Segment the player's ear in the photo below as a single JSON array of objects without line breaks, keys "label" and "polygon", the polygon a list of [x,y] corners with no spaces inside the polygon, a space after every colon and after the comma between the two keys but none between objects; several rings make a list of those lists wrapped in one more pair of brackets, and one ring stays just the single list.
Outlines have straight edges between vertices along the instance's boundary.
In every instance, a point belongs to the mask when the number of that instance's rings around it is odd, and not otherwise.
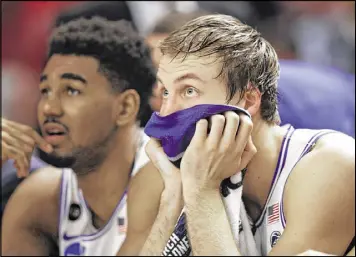
[{"label": "player's ear", "polygon": [[248,111],[251,115],[252,116],[256,115],[259,111],[261,100],[262,95],[260,91],[255,87],[251,85],[252,86],[249,85],[248,89],[245,93],[243,98],[244,102],[244,109]]},{"label": "player's ear", "polygon": [[140,97],[136,90],[130,89],[128,89],[119,94],[116,101],[115,102],[114,113],[115,111],[115,121],[118,126],[123,126],[132,122],[136,121],[140,106]]}]

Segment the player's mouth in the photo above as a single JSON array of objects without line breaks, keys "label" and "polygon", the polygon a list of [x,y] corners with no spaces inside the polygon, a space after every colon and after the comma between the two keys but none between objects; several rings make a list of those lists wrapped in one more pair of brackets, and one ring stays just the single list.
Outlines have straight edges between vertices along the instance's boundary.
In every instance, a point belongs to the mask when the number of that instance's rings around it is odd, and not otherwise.
[{"label": "player's mouth", "polygon": [[62,125],[55,123],[47,123],[43,126],[44,134],[44,138],[49,144],[54,145],[58,145],[64,140],[67,135],[67,131]]}]

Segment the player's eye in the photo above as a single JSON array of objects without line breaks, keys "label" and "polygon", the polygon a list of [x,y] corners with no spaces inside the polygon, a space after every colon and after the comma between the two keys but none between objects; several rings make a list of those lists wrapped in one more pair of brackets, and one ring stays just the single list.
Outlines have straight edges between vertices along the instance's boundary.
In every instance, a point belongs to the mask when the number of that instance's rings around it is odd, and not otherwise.
[{"label": "player's eye", "polygon": [[162,92],[162,97],[164,98],[168,98],[169,93],[167,89],[163,89]]},{"label": "player's eye", "polygon": [[185,96],[190,97],[194,97],[198,95],[198,91],[194,88],[193,87],[190,87],[186,88],[185,92]]},{"label": "player's eye", "polygon": [[68,94],[68,95],[72,96],[79,95],[81,92],[79,90],[72,88],[74,87],[68,86],[66,89],[66,90]]}]

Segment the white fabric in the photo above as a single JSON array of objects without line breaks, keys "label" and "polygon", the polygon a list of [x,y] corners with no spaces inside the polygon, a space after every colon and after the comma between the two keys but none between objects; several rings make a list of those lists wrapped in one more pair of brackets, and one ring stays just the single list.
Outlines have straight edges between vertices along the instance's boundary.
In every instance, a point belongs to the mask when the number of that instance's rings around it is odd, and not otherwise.
[{"label": "white fabric", "polygon": [[[251,227],[251,223],[246,212],[244,204],[242,200],[242,196],[243,186],[238,187],[240,188],[234,189],[228,188],[229,192],[228,196],[222,198],[225,206],[226,213],[227,213],[232,230],[234,238],[237,244],[240,251],[241,255],[245,256],[260,256],[261,254],[258,250],[252,232]],[[242,173],[240,172],[230,178],[231,181],[234,185],[242,181]],[[240,223],[242,228],[240,230]]]},{"label": "white fabric", "polygon": [[[78,186],[77,178],[74,172],[70,169],[64,169],[62,177],[59,223],[59,234],[58,243],[60,256],[115,256],[119,250],[126,237],[126,228],[128,223],[127,212],[126,192],[119,202],[110,219],[104,227],[98,230],[92,225],[92,215],[86,203],[81,190]],[[145,152],[145,146],[149,139],[141,130],[140,135],[140,142],[137,151],[135,161],[131,175],[134,176],[149,160]],[[81,214],[74,220],[69,218],[76,212]],[[73,211],[73,206],[77,208]]]}]

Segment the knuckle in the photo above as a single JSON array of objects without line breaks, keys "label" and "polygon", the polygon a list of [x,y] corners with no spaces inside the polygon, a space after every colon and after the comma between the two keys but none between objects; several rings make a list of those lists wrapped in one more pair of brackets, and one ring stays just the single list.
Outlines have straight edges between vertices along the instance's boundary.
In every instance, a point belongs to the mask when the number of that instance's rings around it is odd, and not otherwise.
[{"label": "knuckle", "polygon": [[33,147],[31,146],[27,146],[25,147],[24,148],[24,152],[28,154],[31,153],[32,153],[33,149]]},{"label": "knuckle", "polygon": [[252,121],[248,116],[244,115],[243,114],[240,118],[241,122],[242,122],[244,123],[246,127],[252,130],[253,126],[253,122]]},{"label": "knuckle", "polygon": [[20,156],[22,158],[27,158],[27,153],[24,151],[22,150],[17,153],[19,157]]},{"label": "knuckle", "polygon": [[212,122],[215,123],[220,123],[220,124],[225,122],[225,116],[220,114],[215,114],[217,115],[213,115],[212,118]]},{"label": "knuckle", "polygon": [[198,121],[197,125],[200,126],[208,126],[208,121],[206,119],[202,119]]},{"label": "knuckle", "polygon": [[28,143],[32,149],[34,147],[36,143],[34,139],[30,138],[28,141]]},{"label": "knuckle", "polygon": [[33,133],[34,131],[31,127],[27,126],[24,125],[23,127],[23,131],[28,134],[31,135],[35,134]]},{"label": "knuckle", "polygon": [[224,144],[220,146],[219,153],[221,154],[225,154],[230,151],[230,147],[228,145]]},{"label": "knuckle", "polygon": [[14,150],[16,149],[10,146],[7,146],[7,149],[10,154],[14,156],[17,156],[18,154],[16,150]]},{"label": "knuckle", "polygon": [[224,117],[225,115],[226,119],[230,119],[236,121],[238,121],[240,119],[238,114],[237,113],[232,111],[227,111],[229,112],[225,112]]},{"label": "knuckle", "polygon": [[210,144],[206,147],[206,151],[210,154],[215,153],[217,149],[217,146],[214,144]]}]

